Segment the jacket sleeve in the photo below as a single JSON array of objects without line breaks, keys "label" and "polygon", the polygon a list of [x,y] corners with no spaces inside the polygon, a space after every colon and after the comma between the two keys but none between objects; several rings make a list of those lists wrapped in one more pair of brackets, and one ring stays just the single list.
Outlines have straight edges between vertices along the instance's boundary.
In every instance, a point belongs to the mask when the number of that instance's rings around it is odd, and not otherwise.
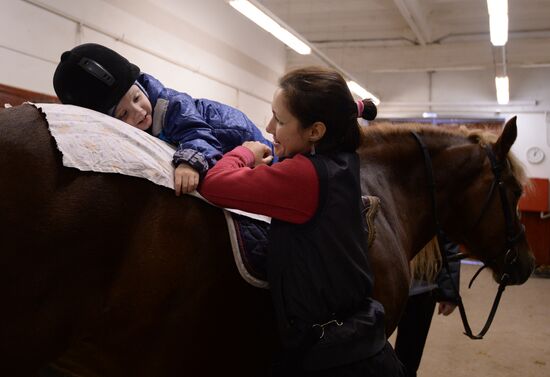
[{"label": "jacket sleeve", "polygon": [[173,158],[173,164],[176,166],[183,162],[187,163],[193,167],[202,175],[222,157],[222,148],[220,143],[214,134],[213,129],[203,118],[197,109],[192,98],[188,94],[176,92],[171,98],[164,123],[163,132],[166,138],[178,146]]},{"label": "jacket sleeve", "polygon": [[[437,288],[435,292],[437,302],[446,301],[458,303],[458,298],[457,293],[453,287],[453,282],[458,291],[460,284],[460,260],[449,262],[450,277],[446,269],[443,267],[436,278]],[[458,245],[446,240],[444,243],[447,253],[447,257],[457,254],[459,251]]]},{"label": "jacket sleeve", "polygon": [[299,224],[304,223],[313,217],[317,209],[319,194],[319,179],[313,163],[301,154],[270,166],[264,165],[254,167],[254,156],[251,151],[244,147],[239,146],[226,154],[207,174],[199,186],[199,191],[207,200],[221,207],[238,209],[254,213],[261,214],[292,223]]}]

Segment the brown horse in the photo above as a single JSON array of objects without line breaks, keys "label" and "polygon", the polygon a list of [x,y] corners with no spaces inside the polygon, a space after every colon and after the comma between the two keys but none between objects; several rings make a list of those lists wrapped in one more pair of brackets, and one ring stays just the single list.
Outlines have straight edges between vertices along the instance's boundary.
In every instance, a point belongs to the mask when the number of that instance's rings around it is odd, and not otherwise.
[{"label": "brown horse", "polygon": [[[242,281],[233,262],[223,212],[193,197],[175,197],[173,192],[142,179],[118,175],[83,172],[62,166],[61,157],[39,111],[28,105],[0,111],[0,298],[0,376],[35,376],[39,369],[51,362],[69,374],[81,376],[212,376],[230,372],[243,376],[265,376],[277,343],[269,294]],[[367,146],[361,151],[364,192],[381,197],[381,210],[376,219],[377,237],[370,253],[376,281],[375,294],[387,311],[387,333],[394,330],[408,293],[408,262],[435,233],[422,151],[407,129],[370,128],[366,131]],[[491,194],[481,215],[481,207],[494,177],[479,138],[432,128],[416,127],[432,156],[441,225],[453,240],[464,244],[474,256],[490,263],[497,279],[502,276],[506,241],[506,228],[498,192]],[[522,233],[513,245],[517,254],[510,272],[510,284],[522,284],[532,272],[533,258]],[[515,233],[521,228],[514,209],[521,190],[517,166],[505,162],[502,173]],[[515,122],[510,122],[497,142],[489,144],[499,160],[505,161],[516,134]],[[472,231],[476,217],[481,219]]]}]

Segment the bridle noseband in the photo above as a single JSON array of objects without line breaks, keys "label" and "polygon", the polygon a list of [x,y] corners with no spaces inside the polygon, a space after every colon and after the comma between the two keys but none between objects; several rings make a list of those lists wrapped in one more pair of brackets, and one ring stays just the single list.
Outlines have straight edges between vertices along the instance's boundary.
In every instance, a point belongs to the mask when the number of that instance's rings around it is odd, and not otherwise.
[{"label": "bridle noseband", "polygon": [[[458,298],[458,306],[466,335],[472,339],[482,339],[490,327],[495,315],[503,292],[509,281],[512,268],[517,261],[519,254],[517,246],[518,241],[524,234],[524,228],[523,224],[515,235],[513,228],[514,227],[508,199],[502,177],[502,163],[497,160],[492,149],[489,145],[482,145],[485,151],[491,164],[491,168],[494,178],[487,196],[481,210],[480,214],[472,227],[473,232],[480,223],[488,208],[497,186],[498,188],[506,226],[506,245],[504,253],[504,266],[498,289],[490,313],[484,326],[480,332],[476,335],[473,334],[469,325],[461,296],[453,280],[451,279],[451,284]],[[444,241],[446,238],[439,221],[437,210],[435,195],[435,184],[432,164],[428,148],[417,133],[412,130],[412,134],[422,150],[424,159],[431,199],[432,208],[436,233],[444,268],[450,277],[449,260],[456,260],[466,258],[465,254],[458,254],[449,258],[447,256],[447,252]],[[477,271],[470,282],[469,287],[471,286],[474,280],[484,268],[495,263],[499,256],[488,262],[484,262],[484,266]]]}]

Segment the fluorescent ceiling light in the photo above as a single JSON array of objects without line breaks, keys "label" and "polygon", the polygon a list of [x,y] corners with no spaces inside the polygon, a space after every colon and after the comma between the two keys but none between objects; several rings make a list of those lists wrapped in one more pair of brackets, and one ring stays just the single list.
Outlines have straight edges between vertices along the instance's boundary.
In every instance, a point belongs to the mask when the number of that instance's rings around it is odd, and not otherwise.
[{"label": "fluorescent ceiling light", "polygon": [[438,116],[438,114],[434,112],[423,112],[422,115],[423,118],[437,118]]},{"label": "fluorescent ceiling light", "polygon": [[[303,55],[311,54],[313,48],[294,34],[295,32],[255,0],[228,0],[228,4],[251,20],[259,26],[273,35],[295,51]],[[381,101],[374,95],[353,81],[347,81],[349,89],[362,99],[371,99],[377,106]],[[346,76],[340,68],[327,58],[316,48],[315,53],[330,66],[334,67],[336,70],[341,71]]]},{"label": "fluorescent ceiling light", "polygon": [[298,53],[303,55],[307,55],[311,53],[311,48],[305,43],[285,28],[283,27],[271,17],[247,0],[233,0],[228,2],[232,7],[244,15],[262,28],[270,33]]},{"label": "fluorescent ceiling light", "polygon": [[509,102],[509,80],[507,76],[503,77],[495,77],[495,81],[497,94],[497,102],[502,105],[508,104]]},{"label": "fluorescent ceiling light", "polygon": [[487,0],[487,4],[490,21],[490,35],[491,43],[495,46],[504,46],[508,39],[508,0]]},{"label": "fluorescent ceiling light", "polygon": [[381,102],[378,98],[368,91],[355,82],[356,81],[348,80],[347,84],[351,92],[356,94],[357,95],[362,99],[371,99],[375,105],[377,105]]}]

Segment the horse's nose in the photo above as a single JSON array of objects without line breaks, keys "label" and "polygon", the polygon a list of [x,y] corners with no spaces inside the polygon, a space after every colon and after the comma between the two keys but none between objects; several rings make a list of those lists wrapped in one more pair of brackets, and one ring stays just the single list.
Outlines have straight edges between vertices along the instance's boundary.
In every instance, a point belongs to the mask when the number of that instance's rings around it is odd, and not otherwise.
[{"label": "horse's nose", "polygon": [[535,259],[532,253],[530,251],[527,253],[519,257],[516,262],[517,264],[517,268],[514,268],[511,274],[510,285],[520,285],[526,282],[533,272],[535,268]]}]

